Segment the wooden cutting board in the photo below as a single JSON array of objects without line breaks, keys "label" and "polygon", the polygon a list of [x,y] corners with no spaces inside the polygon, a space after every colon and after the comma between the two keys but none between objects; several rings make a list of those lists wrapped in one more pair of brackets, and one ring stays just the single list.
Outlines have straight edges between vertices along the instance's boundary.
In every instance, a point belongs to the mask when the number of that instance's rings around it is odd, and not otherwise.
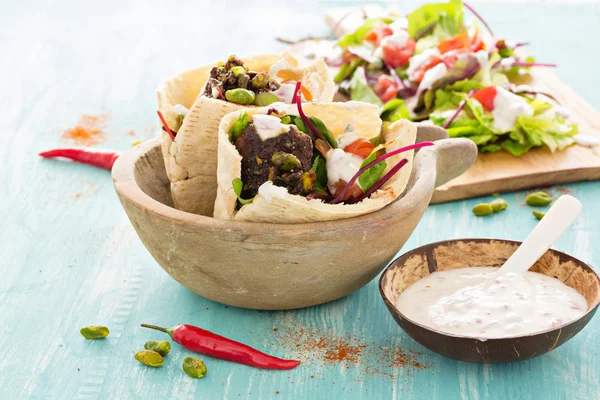
[{"label": "wooden cutting board", "polygon": [[[600,146],[588,147],[574,145],[562,151],[553,153],[546,148],[535,149],[518,158],[504,151],[479,155],[474,166],[464,174],[436,190],[431,203],[439,203],[491,194],[578,181],[600,179]],[[570,111],[570,121],[579,124],[580,133],[600,138],[600,113],[548,70],[540,68],[531,70],[531,86],[551,94]]]}]

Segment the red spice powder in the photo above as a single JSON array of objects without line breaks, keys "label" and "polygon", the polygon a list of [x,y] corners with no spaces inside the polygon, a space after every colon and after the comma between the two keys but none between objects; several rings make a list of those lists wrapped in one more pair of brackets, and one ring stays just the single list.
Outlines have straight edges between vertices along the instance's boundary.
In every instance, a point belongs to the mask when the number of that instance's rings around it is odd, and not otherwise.
[{"label": "red spice powder", "polygon": [[108,115],[106,114],[97,115],[97,116],[84,114],[80,118],[76,126],[68,129],[63,133],[63,138],[72,140],[77,144],[87,146],[100,143],[104,140],[105,133],[104,132]]},{"label": "red spice powder", "polygon": [[280,324],[280,328],[277,337],[278,344],[288,351],[288,357],[305,361],[316,361],[323,365],[331,367],[339,365],[351,365],[360,363],[363,375],[372,376],[379,375],[394,378],[396,371],[401,368],[406,369],[404,373],[410,376],[413,370],[427,369],[429,365],[419,360],[421,353],[414,350],[406,350],[401,348],[385,347],[373,342],[367,342],[363,339],[349,334],[339,335],[329,331],[320,332],[303,326],[299,327],[297,322],[285,318]]}]

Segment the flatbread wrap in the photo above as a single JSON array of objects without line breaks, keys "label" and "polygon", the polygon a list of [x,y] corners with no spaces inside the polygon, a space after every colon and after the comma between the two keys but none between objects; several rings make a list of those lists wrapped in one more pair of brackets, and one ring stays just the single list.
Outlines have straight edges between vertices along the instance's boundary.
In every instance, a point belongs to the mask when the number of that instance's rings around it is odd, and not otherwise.
[{"label": "flatbread wrap", "polygon": [[262,108],[247,109],[233,112],[223,118],[219,127],[219,142],[217,180],[218,188],[214,211],[214,218],[242,221],[274,223],[299,223],[343,219],[373,212],[389,204],[401,195],[409,179],[414,149],[433,143],[415,144],[417,126],[405,119],[382,125],[377,106],[365,103],[351,101],[344,103],[306,103],[289,105],[278,103]]},{"label": "flatbread wrap", "polygon": [[304,81],[303,101],[329,102],[333,99],[334,85],[324,61],[320,59],[302,67],[288,52],[278,55],[272,54],[243,58],[229,56],[228,60],[184,72],[168,79],[158,88],[158,110],[163,124],[162,139],[162,149],[167,175],[171,183],[171,193],[175,207],[180,210],[212,217],[216,193],[217,147],[218,126],[222,117],[229,113],[243,108],[263,106],[275,102],[290,102],[296,81]]}]

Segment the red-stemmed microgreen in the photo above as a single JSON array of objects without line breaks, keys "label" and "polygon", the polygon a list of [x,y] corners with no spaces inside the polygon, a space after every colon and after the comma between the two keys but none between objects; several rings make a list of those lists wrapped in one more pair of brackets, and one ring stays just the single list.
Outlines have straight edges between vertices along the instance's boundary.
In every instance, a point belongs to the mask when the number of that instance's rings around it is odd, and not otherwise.
[{"label": "red-stemmed microgreen", "polygon": [[301,85],[302,85],[300,81],[297,81],[293,97],[292,104],[296,105],[300,117],[307,128],[311,131],[315,138],[319,138],[327,141],[327,140],[312,123],[302,110],[300,93]]},{"label": "red-stemmed microgreen", "polygon": [[489,25],[486,22],[471,6],[466,3],[463,3],[464,6],[472,13],[477,17],[486,28],[493,38],[495,36]]},{"label": "red-stemmed microgreen", "polygon": [[382,177],[379,181],[368,190],[361,195],[355,199],[350,199],[349,203],[357,203],[368,197],[372,194],[382,186],[390,179],[403,167],[409,162],[405,157],[391,168],[389,172]]},{"label": "red-stemmed microgreen", "polygon": [[464,108],[469,98],[471,98],[476,91],[477,90],[472,90],[468,93],[467,97],[460,102],[455,112],[451,117],[446,120],[443,126],[444,129],[447,129],[450,125]]},{"label": "red-stemmed microgreen", "polygon": [[[389,152],[382,155],[378,157],[373,161],[369,163],[359,170],[349,181],[343,189],[329,204],[336,204],[340,202],[344,197],[350,188],[364,172],[373,166],[386,159],[401,153],[411,150],[434,145],[434,142],[421,142],[406,146],[402,147]],[[372,187],[379,187],[381,186],[380,182],[390,173],[388,173],[376,183]]]},{"label": "red-stemmed microgreen", "polygon": [[168,125],[161,112],[159,111],[157,111],[157,113],[162,124],[162,128],[170,137],[173,142],[175,139],[176,132],[170,129]]}]

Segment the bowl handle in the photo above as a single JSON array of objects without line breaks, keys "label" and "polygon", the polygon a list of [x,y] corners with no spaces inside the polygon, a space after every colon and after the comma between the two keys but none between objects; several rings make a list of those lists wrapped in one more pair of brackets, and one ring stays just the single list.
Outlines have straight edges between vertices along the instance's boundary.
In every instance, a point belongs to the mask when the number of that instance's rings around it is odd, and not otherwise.
[{"label": "bowl handle", "polygon": [[451,139],[443,139],[435,141],[436,158],[437,160],[436,167],[437,171],[435,187],[438,187],[461,175],[469,169],[474,163],[477,157],[478,152],[477,147],[473,141],[463,138],[453,138]]}]

